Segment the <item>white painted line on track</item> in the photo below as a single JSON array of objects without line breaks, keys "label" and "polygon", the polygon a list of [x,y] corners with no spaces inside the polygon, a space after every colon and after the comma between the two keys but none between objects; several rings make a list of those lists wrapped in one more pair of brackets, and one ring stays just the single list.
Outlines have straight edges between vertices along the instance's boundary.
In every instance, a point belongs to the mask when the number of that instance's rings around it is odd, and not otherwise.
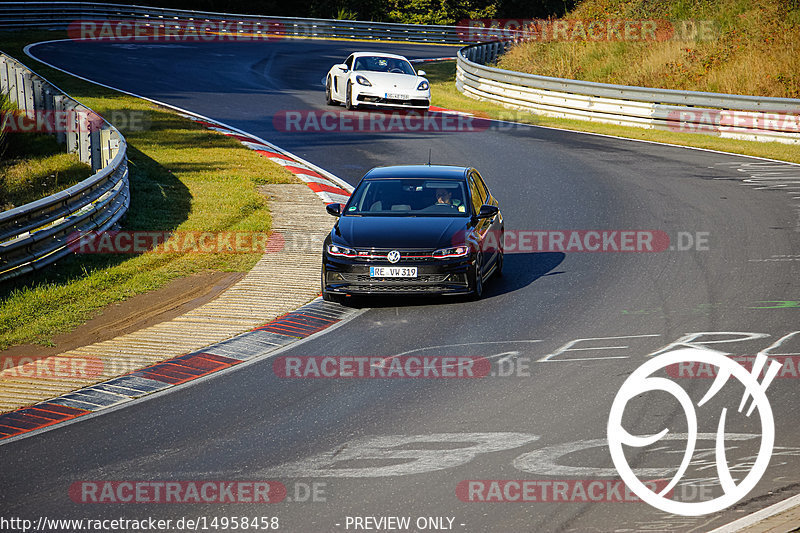
[{"label": "white painted line on track", "polygon": [[[800,495],[796,495],[787,499],[743,517],[732,522],[710,531],[709,533],[734,533],[755,525],[767,519],[779,514],[796,506],[800,506]],[[797,524],[793,525],[786,524],[786,528],[794,528]]]}]

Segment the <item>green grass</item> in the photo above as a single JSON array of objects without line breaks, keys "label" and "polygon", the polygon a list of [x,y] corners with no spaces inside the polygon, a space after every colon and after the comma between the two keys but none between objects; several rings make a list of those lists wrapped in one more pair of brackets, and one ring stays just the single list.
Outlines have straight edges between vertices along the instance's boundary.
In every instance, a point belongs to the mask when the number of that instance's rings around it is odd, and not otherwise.
[{"label": "green grass", "polygon": [[513,121],[549,127],[598,133],[636,139],[675,144],[788,161],[800,163],[800,146],[774,142],[766,143],[721,138],[710,135],[696,134],[628,127],[577,120],[551,118],[524,111],[509,109],[495,103],[477,100],[460,93],[455,86],[455,60],[424,64],[427,77],[431,83],[432,101],[433,105],[456,110],[471,112],[479,116],[488,118]]},{"label": "green grass", "polygon": [[[131,205],[123,223],[123,229],[153,231],[226,231],[267,232],[271,226],[266,200],[255,190],[260,183],[294,183],[297,179],[278,165],[242,146],[238,141],[214,132],[150,103],[81,81],[47,67],[25,56],[22,49],[25,44],[60,37],[51,32],[16,34],[3,32],[0,36],[0,49],[13,56],[81,102],[102,115],[114,111],[146,113],[150,127],[143,131],[121,130],[128,142]],[[261,254],[147,253],[137,255],[74,255],[37,273],[0,284],[0,349],[23,343],[51,344],[54,334],[68,331],[90,319],[108,305],[163,286],[173,279],[205,271],[248,271]]]},{"label": "green grass", "polygon": [[[14,107],[8,99],[4,94],[0,93],[0,113],[5,113],[13,111]],[[0,160],[2,160],[7,146],[7,137],[8,133],[4,128],[0,128]]]},{"label": "green grass", "polygon": [[0,160],[0,209],[5,210],[22,205],[58,192],[87,178],[92,175],[91,166],[80,162],[76,154],[65,153],[65,147],[57,143],[54,136],[27,132],[11,132],[6,136],[3,156]]}]

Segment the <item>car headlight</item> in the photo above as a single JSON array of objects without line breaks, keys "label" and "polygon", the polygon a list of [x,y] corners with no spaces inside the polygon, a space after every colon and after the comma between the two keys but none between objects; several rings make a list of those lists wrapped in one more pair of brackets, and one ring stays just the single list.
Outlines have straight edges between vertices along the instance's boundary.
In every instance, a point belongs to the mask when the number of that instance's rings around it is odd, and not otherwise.
[{"label": "car headlight", "polygon": [[328,253],[333,256],[353,258],[357,256],[357,252],[353,249],[333,244],[329,244],[327,248]]},{"label": "car headlight", "polygon": [[441,259],[448,258],[464,257],[469,254],[469,246],[458,246],[448,248],[440,249],[433,252],[433,257]]},{"label": "car headlight", "polygon": [[427,80],[422,80],[417,87],[417,90],[425,90],[429,89],[429,84]]},{"label": "car headlight", "polygon": [[367,78],[361,75],[357,75],[355,79],[358,84],[365,86],[372,86],[372,85]]}]

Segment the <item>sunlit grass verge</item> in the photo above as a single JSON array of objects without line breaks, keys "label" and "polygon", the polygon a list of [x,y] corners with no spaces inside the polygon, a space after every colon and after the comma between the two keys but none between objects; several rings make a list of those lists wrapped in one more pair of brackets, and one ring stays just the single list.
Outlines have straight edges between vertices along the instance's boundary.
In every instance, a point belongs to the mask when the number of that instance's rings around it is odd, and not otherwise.
[{"label": "sunlit grass verge", "polygon": [[58,192],[87,178],[92,175],[91,166],[81,162],[76,154],[68,154],[52,135],[23,132],[8,132],[0,161],[0,210],[5,210],[20,206]]},{"label": "sunlit grass verge", "polygon": [[455,86],[455,61],[443,61],[434,63],[425,63],[425,70],[431,85],[433,105],[462,111],[471,112],[484,117],[538,125],[542,126],[612,135],[634,139],[653,141],[755,156],[800,163],[800,147],[776,142],[767,143],[720,138],[712,135],[696,134],[611,125],[586,121],[554,118],[538,115],[525,111],[509,109],[495,103],[477,100],[467,96],[458,91]]},{"label": "sunlit grass verge", "polygon": [[[258,184],[295,182],[296,178],[278,165],[244,147],[236,140],[208,130],[174,113],[141,100],[81,81],[47,67],[25,56],[21,49],[26,43],[60,37],[52,32],[24,34],[0,33],[0,49],[14,56],[81,102],[102,115],[116,109],[121,117],[133,112],[146,115],[149,126],[141,131],[120,127],[127,140],[130,175],[131,205],[123,223],[124,229],[135,231],[223,231],[268,232],[271,223],[266,200],[255,190]],[[55,334],[69,331],[93,317],[105,306],[160,287],[177,278],[205,271],[247,272],[257,261],[261,254],[161,253],[148,252],[137,255],[82,254],[72,256],[35,274],[0,284],[0,349],[23,343],[51,344]]]}]

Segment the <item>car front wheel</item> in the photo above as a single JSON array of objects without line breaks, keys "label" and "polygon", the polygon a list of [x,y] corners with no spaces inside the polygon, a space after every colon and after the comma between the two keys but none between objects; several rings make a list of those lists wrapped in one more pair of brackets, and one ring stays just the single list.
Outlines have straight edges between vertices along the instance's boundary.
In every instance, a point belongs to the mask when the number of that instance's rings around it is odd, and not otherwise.
[{"label": "car front wheel", "polygon": [[321,291],[323,300],[329,302],[334,302],[338,303],[342,300],[339,294],[333,294],[326,290],[325,276],[325,272],[323,269],[321,272]]},{"label": "car front wheel", "polygon": [[499,252],[496,262],[495,273],[496,277],[500,277],[502,276],[503,264],[504,259],[503,252]]},{"label": "car front wheel", "polygon": [[357,109],[357,105],[353,104],[352,99],[352,85],[350,81],[348,81],[346,88],[345,102],[345,106],[347,110],[353,110]]},{"label": "car front wheel", "polygon": [[331,79],[330,76],[326,79],[326,104],[330,106],[335,105],[337,105],[337,102],[333,100],[332,95]]},{"label": "car front wheel", "polygon": [[483,284],[482,265],[480,252],[478,253],[476,258],[471,277],[472,277],[471,283],[472,287],[471,298],[473,300],[480,300],[483,294]]}]

